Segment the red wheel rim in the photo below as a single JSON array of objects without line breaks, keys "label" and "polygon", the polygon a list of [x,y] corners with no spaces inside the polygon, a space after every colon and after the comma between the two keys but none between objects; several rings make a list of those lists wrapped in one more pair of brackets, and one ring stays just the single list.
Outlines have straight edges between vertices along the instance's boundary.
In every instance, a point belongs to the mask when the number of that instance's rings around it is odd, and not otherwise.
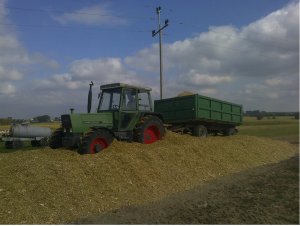
[{"label": "red wheel rim", "polygon": [[160,139],[160,133],[159,129],[156,126],[152,125],[154,126],[150,126],[145,130],[144,135],[144,143],[146,144],[150,144],[154,142],[155,142]]},{"label": "red wheel rim", "polygon": [[90,145],[90,153],[93,154],[98,152],[108,147],[108,144],[106,140],[102,138],[97,138],[93,140]]}]

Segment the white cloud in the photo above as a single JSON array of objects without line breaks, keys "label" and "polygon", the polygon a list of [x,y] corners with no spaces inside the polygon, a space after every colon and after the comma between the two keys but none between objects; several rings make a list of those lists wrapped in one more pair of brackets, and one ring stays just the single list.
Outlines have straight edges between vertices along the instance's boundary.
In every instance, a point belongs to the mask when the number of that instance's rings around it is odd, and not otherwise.
[{"label": "white cloud", "polygon": [[[16,36],[13,31],[9,29],[4,26],[0,26],[0,97],[3,98],[12,97],[17,91],[15,84],[13,82],[23,79],[22,66],[26,65],[30,63],[30,59],[28,55],[18,40]],[[0,0],[0,21],[7,22],[11,22],[7,18],[8,12],[5,7],[6,1]]]},{"label": "white cloud", "polygon": [[291,80],[284,79],[280,77],[281,78],[274,78],[268,79],[264,82],[268,85],[273,87],[280,86],[289,86],[293,85],[293,82],[295,81]]},{"label": "white cloud", "polygon": [[98,4],[94,5],[82,8],[83,9],[76,10],[72,12],[67,12],[61,15],[52,16],[54,17],[52,18],[61,24],[64,25],[71,23],[76,23],[88,25],[122,25],[127,24],[127,21],[124,19],[114,15],[108,8],[106,5],[102,5]]},{"label": "white cloud", "polygon": [[104,59],[102,58],[100,59],[85,59],[77,60],[71,63],[68,72],[60,74],[56,74],[49,78],[35,81],[36,87],[38,89],[52,89],[64,87],[70,89],[77,89],[86,88],[87,84],[92,80],[99,82],[102,84],[118,82],[133,84],[137,85],[142,83],[141,78],[138,78],[135,73],[130,71],[125,68],[120,58],[108,58]]},{"label": "white cloud", "polygon": [[[6,101],[7,97],[11,97],[17,94],[19,86],[25,85],[22,82],[26,76],[28,66],[35,65],[46,65],[52,69],[56,69],[59,67],[58,63],[54,60],[48,58],[42,54],[38,53],[30,55],[19,40],[16,32],[10,26],[6,26],[3,23],[0,27],[0,97],[1,97],[0,101]],[[9,19],[9,11],[5,6],[8,1],[0,0],[0,21],[5,23],[14,24]]]},{"label": "white cloud", "polygon": [[201,74],[198,72],[194,70],[192,70],[186,75],[182,75],[180,76],[180,80],[184,81],[185,84],[190,85],[196,86],[215,85],[221,83],[225,83],[233,81],[231,80],[233,79],[229,76],[217,76],[205,74]]},{"label": "white cloud", "polygon": [[71,64],[70,68],[70,72],[74,79],[81,80],[85,80],[96,79],[102,83],[102,84],[107,83],[116,82],[133,83],[137,83],[137,78],[134,73],[126,69],[120,58],[104,58],[99,59],[84,59],[75,61]]},{"label": "white cloud", "polygon": [[15,86],[12,84],[7,82],[3,82],[3,84],[1,81],[0,86],[0,96],[2,95],[11,96],[15,94],[16,90]]},{"label": "white cloud", "polygon": [[3,80],[8,80],[6,81],[12,80],[10,81],[14,80],[18,80],[22,79],[23,75],[21,72],[16,69],[7,68],[0,64],[0,81]]}]

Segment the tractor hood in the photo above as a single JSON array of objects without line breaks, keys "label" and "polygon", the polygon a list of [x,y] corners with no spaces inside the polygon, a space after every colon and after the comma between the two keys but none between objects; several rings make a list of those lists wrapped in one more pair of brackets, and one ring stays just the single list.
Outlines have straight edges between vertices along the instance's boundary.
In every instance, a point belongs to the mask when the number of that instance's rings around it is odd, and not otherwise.
[{"label": "tractor hood", "polygon": [[113,113],[111,112],[102,112],[98,113],[94,113],[76,114],[69,114],[63,115],[61,116],[62,126],[65,129],[71,129],[73,133],[82,133],[86,132],[89,128],[94,127],[104,127],[110,129],[112,129],[113,125]]}]

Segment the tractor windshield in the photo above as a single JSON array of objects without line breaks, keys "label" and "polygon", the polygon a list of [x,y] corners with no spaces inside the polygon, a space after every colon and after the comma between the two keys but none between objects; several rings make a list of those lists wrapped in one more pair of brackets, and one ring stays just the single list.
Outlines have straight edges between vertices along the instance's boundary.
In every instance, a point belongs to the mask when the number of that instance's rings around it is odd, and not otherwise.
[{"label": "tractor windshield", "polygon": [[118,110],[120,106],[121,89],[119,88],[115,89],[111,89],[103,90],[101,96],[98,108],[98,112],[101,111],[114,110]]}]

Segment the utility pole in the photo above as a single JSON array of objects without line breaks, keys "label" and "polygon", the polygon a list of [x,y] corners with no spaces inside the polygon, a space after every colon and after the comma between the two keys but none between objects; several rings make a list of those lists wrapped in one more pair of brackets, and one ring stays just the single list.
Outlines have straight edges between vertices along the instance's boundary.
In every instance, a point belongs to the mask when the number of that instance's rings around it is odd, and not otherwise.
[{"label": "utility pole", "polygon": [[162,30],[168,26],[168,20],[165,20],[165,23],[163,27],[161,27],[160,20],[161,7],[160,6],[156,8],[156,12],[158,16],[158,29],[157,31],[153,30],[152,33],[152,37],[156,36],[156,34],[159,34],[159,47],[160,65],[160,99],[164,98],[163,97],[162,90],[163,84],[163,70],[162,53]]}]

